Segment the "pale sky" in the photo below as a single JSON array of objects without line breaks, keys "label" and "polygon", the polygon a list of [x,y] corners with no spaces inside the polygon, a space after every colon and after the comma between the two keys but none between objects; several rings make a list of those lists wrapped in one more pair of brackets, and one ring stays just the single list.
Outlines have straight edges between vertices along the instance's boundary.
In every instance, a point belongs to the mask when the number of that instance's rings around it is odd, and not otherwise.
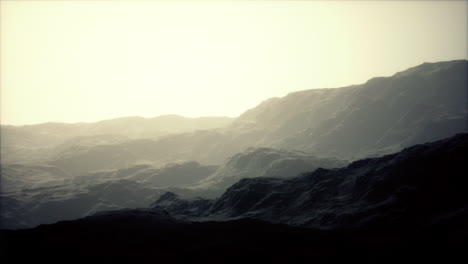
[{"label": "pale sky", "polygon": [[467,1],[382,1],[335,1],[331,2],[309,1],[160,1],[1,1],[0,26],[0,123],[20,125],[47,122],[87,122],[134,115],[149,117],[166,114],[178,114],[191,117],[202,116],[236,116],[268,98],[282,96],[296,90],[339,87],[363,83],[374,76],[388,76],[421,63],[468,58],[467,30]]}]

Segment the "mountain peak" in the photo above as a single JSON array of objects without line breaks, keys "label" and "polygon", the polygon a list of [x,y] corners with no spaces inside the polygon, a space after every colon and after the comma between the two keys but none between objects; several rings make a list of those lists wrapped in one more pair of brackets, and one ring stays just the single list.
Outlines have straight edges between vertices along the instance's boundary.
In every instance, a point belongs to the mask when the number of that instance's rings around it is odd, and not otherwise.
[{"label": "mountain peak", "polygon": [[445,71],[450,70],[456,67],[460,67],[465,69],[465,73],[467,70],[468,60],[452,60],[450,61],[432,62],[425,62],[419,65],[397,73],[392,76],[395,77],[408,77],[414,75],[424,75],[428,76],[436,73],[440,71]]}]

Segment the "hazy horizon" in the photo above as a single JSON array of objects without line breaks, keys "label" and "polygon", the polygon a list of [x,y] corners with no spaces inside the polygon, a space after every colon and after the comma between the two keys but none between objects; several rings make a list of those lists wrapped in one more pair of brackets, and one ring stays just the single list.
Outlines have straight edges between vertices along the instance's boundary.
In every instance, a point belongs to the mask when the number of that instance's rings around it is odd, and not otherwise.
[{"label": "hazy horizon", "polygon": [[281,97],[295,91],[318,88],[335,88],[364,83],[370,78],[391,75],[426,62],[432,62],[467,59],[467,1],[366,2],[276,1],[228,2],[197,1],[193,2],[125,1],[66,1],[1,1],[0,85],[1,104],[0,121],[1,125],[25,125],[49,122],[63,122],[67,123],[88,122],[132,116],[153,117],[164,115],[178,115],[188,117],[217,116],[235,117],[270,97]]},{"label": "hazy horizon", "polygon": [[[163,117],[168,117],[170,116],[194,119],[201,118],[230,118],[234,119],[238,117],[250,109],[258,105],[264,101],[274,98],[279,98],[277,97],[269,97],[259,102],[251,108],[246,109],[236,116],[219,115],[199,116],[190,116],[170,113],[151,116],[134,115],[130,116],[120,116],[112,117],[105,119],[94,120],[86,121],[67,122],[65,121],[49,121],[37,123],[25,124],[4,124],[0,119],[0,125],[7,126],[22,126],[37,125],[49,123],[63,123],[67,124],[94,123],[107,120],[113,120],[127,118],[140,118],[149,119]],[[373,78],[378,77],[390,77],[399,72],[407,70],[408,69],[404,69],[395,73],[387,76],[376,76],[372,77],[364,82],[364,83]],[[361,85],[359,84],[350,84],[350,85],[338,87],[331,87],[325,89],[336,89],[348,87],[354,85]],[[415,65],[415,67],[424,63],[437,63],[435,62],[425,62]],[[295,92],[306,91],[304,90],[300,90],[296,91],[292,91],[291,93]],[[449,61],[458,61],[456,59]],[[461,60],[467,60],[465,59],[458,59]],[[319,87],[315,89],[320,89]]]}]

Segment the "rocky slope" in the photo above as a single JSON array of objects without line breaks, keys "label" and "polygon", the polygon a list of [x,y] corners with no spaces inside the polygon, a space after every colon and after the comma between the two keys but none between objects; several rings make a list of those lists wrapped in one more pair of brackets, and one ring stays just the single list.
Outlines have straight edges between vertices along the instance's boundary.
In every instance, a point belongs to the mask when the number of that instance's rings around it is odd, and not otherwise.
[{"label": "rocky slope", "polygon": [[173,194],[163,195],[153,206],[164,209],[175,216],[202,219],[222,220],[244,218],[254,218],[272,222],[326,229],[393,226],[403,228],[414,228],[434,224],[445,219],[455,218],[468,212],[468,195],[466,191],[468,180],[465,162],[468,151],[468,134],[460,134],[449,139],[411,147],[395,154],[361,160],[352,163],[346,167],[338,169],[318,169],[313,172],[291,179],[265,178],[244,179],[233,185],[220,197],[214,200],[201,200],[187,201],[179,199]]},{"label": "rocky slope", "polygon": [[412,145],[449,137],[458,132],[466,132],[467,116],[467,79],[468,73],[467,60],[433,63],[426,63],[391,76],[374,78],[363,84],[343,88],[311,90],[292,93],[283,98],[269,100],[243,114],[232,124],[232,128],[255,131],[258,135],[255,140],[262,144],[306,150],[322,155],[355,159],[386,152],[394,152]]}]

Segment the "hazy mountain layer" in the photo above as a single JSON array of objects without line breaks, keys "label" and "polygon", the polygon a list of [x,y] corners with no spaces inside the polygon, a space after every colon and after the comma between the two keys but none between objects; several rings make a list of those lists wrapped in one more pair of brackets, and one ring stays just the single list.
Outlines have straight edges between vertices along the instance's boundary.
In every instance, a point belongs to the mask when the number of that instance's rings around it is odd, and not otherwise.
[{"label": "hazy mountain layer", "polygon": [[232,122],[232,118],[224,117],[210,117],[190,118],[174,115],[166,115],[152,118],[134,117],[127,117],[101,121],[93,123],[77,123],[73,124],[61,123],[48,123],[35,125],[17,126],[8,126],[4,125],[0,126],[2,163],[9,162],[24,163],[39,162],[43,162],[52,156],[69,147],[71,152],[77,146],[90,146],[114,144],[119,144],[130,139],[155,139],[167,135],[177,133],[184,133],[199,130],[204,130],[224,127]]},{"label": "hazy mountain layer", "polygon": [[[1,195],[3,210],[1,227],[8,228],[32,227],[38,224],[51,223],[56,221],[76,218],[111,208],[124,208],[147,207],[166,191],[172,191],[185,198],[198,197],[218,197],[231,185],[243,178],[252,178],[268,175],[272,177],[286,178],[295,176],[300,173],[313,170],[320,167],[338,167],[347,163],[334,159],[322,159],[307,155],[304,153],[262,148],[264,149],[250,149],[244,153],[240,153],[232,157],[222,167],[201,165],[195,162],[176,163],[158,167],[144,164],[117,170],[91,172],[73,176],[58,173],[63,171],[55,167],[30,166],[13,164],[5,166],[2,171],[5,186],[9,188],[2,191]],[[108,197],[108,193],[101,188],[108,189],[123,197],[133,197],[127,202],[114,200]],[[151,193],[152,195],[134,196],[135,193]]]},{"label": "hazy mountain layer", "polygon": [[160,167],[155,167],[148,165],[144,165],[144,164],[114,171],[103,171],[85,174],[75,177],[76,180],[104,180],[127,179],[141,182],[152,186],[165,187],[183,187],[191,185],[205,179],[213,173],[219,167],[215,166],[205,166],[193,161],[192,162],[174,163],[170,163]]},{"label": "hazy mountain layer", "polygon": [[71,176],[66,172],[58,168],[50,166],[32,166],[16,164],[8,164],[4,165],[1,165],[0,170],[1,182],[0,189],[0,193],[17,191],[23,189],[51,186],[61,183],[64,179],[69,179]]}]

